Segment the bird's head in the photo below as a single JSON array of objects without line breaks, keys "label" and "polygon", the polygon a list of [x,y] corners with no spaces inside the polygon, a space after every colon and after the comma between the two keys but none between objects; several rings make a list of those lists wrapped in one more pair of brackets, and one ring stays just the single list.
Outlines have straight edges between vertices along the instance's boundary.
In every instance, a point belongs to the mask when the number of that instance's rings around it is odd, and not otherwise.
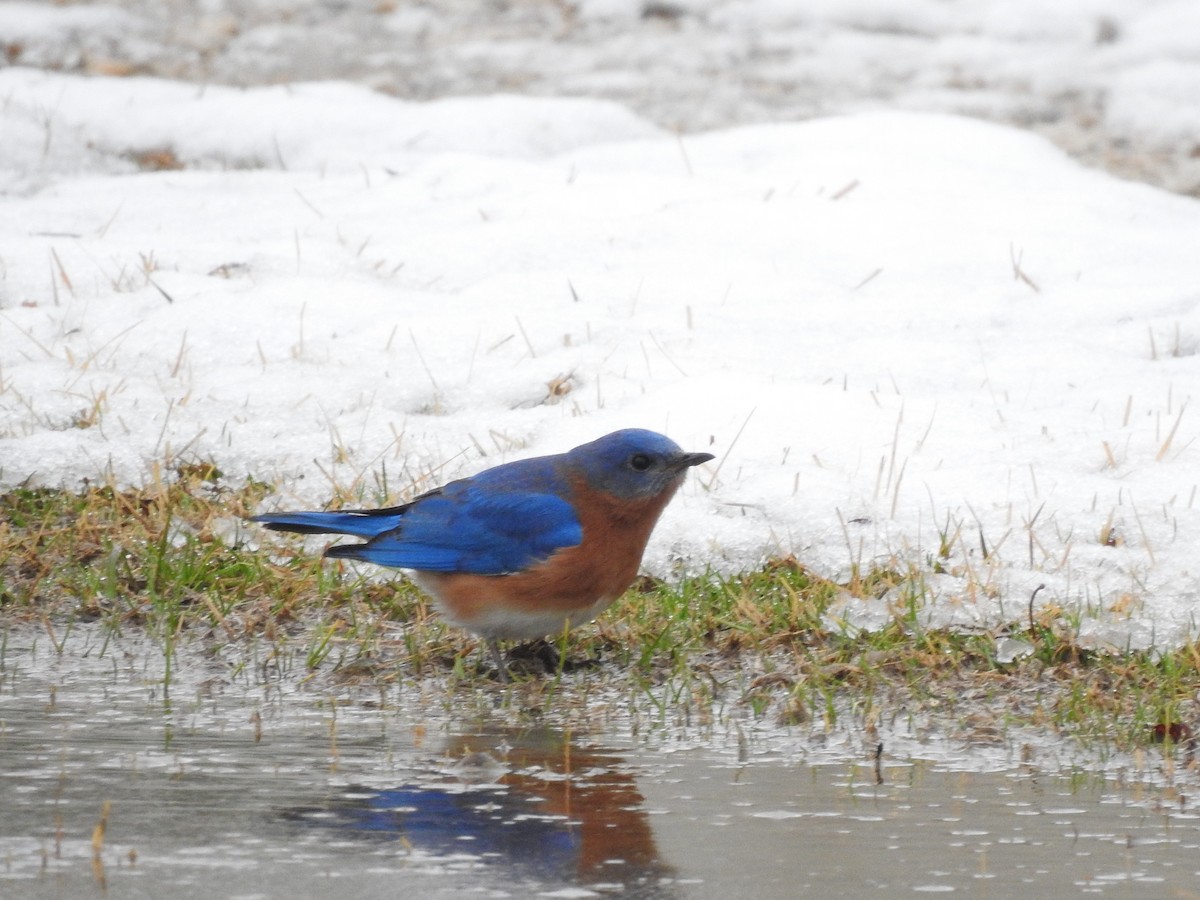
[{"label": "bird's head", "polygon": [[661,434],[641,429],[624,429],[575,448],[566,454],[568,465],[586,478],[589,484],[606,492],[625,499],[640,499],[652,497],[678,486],[689,468],[713,459],[713,454],[684,452],[675,442]]}]

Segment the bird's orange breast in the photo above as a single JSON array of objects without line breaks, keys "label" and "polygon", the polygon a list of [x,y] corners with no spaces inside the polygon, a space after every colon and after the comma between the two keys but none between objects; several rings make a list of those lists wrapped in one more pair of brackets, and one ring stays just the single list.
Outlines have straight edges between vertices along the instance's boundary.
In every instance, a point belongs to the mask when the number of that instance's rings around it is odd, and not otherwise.
[{"label": "bird's orange breast", "polygon": [[682,481],[682,476],[665,491],[648,499],[626,500],[588,487],[581,477],[572,479],[570,500],[582,525],[583,542],[557,551],[546,560],[522,572],[499,575],[420,573],[418,582],[433,595],[446,620],[491,638],[524,638],[544,636],[591,619],[620,596],[635,579],[648,539],[659,517]]}]

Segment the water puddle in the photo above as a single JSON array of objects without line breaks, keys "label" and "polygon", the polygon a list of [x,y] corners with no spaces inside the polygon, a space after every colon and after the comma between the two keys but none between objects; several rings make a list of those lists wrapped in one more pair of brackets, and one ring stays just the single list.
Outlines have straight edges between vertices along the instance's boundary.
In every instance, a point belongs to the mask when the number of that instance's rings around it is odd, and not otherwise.
[{"label": "water puddle", "polygon": [[336,691],[278,673],[278,659],[251,654],[239,662],[197,652],[178,656],[170,701],[162,695],[162,654],[151,642],[109,641],[97,632],[75,634],[61,656],[33,633],[7,635],[0,688],[0,896],[271,898],[330,895],[359,898],[438,895],[674,898],[840,896],[939,893],[1140,896],[1192,891],[1200,871],[1200,814],[1179,781],[1121,778],[1120,761],[1070,777],[1022,764],[1004,747],[974,752],[895,737],[878,770],[858,740],[815,740],[807,734],[745,722],[721,727],[647,727],[615,714],[600,728],[576,729],[524,712],[516,725],[499,689],[489,693],[495,712],[456,709],[459,699],[441,683]]}]

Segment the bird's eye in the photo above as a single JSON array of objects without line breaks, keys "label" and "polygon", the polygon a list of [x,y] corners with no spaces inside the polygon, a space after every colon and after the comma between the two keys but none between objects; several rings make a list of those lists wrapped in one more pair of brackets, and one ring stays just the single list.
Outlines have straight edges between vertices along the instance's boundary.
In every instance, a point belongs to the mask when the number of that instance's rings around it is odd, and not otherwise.
[{"label": "bird's eye", "polygon": [[652,463],[650,457],[645,454],[639,453],[633,455],[630,459],[630,466],[636,471],[643,472],[649,469]]}]

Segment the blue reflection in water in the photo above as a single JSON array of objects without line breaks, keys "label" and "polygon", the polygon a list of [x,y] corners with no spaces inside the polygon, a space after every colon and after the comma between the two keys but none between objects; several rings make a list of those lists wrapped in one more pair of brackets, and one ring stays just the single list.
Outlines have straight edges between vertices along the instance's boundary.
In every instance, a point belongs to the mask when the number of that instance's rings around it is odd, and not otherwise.
[{"label": "blue reflection in water", "polygon": [[415,850],[433,856],[468,855],[522,869],[523,874],[549,880],[563,880],[579,873],[583,838],[580,823],[562,816],[537,814],[529,796],[515,796],[506,790],[474,788],[448,790],[433,785],[377,790],[351,788],[319,809],[293,811],[288,815],[307,824],[362,836],[405,840]]}]

